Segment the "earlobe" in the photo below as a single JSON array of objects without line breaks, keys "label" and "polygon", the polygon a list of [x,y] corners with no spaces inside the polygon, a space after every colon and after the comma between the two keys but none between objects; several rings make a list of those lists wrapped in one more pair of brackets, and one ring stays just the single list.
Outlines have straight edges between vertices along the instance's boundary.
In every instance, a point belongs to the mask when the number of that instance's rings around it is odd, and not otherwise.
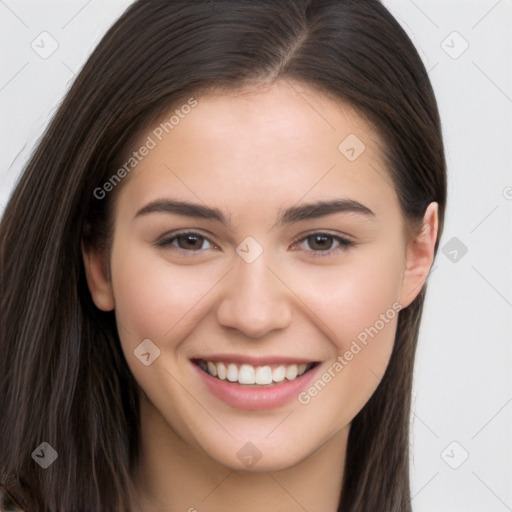
[{"label": "earlobe", "polygon": [[438,204],[435,202],[431,202],[425,212],[422,228],[416,237],[408,243],[406,254],[406,266],[403,277],[400,295],[400,303],[405,308],[414,300],[421,290],[429,274],[434,258],[434,250],[437,238],[438,230]]},{"label": "earlobe", "polygon": [[108,271],[108,264],[107,255],[104,251],[100,251],[95,249],[90,249],[86,250],[82,244],[82,253],[88,285],[93,301],[98,308],[103,311],[110,311],[114,309],[115,303],[111,284]]}]

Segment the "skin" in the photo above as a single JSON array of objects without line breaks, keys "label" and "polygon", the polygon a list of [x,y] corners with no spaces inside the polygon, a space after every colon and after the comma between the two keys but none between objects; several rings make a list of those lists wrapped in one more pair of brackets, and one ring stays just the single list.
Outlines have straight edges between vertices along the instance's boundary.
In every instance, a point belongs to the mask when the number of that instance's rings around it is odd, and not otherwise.
[{"label": "skin", "polygon": [[[408,237],[395,191],[383,165],[379,138],[371,126],[350,107],[302,84],[279,80],[271,85],[197,98],[199,104],[158,143],[123,182],[116,201],[114,234],[110,255],[96,251],[84,252],[90,292],[98,309],[115,310],[122,347],[129,366],[140,387],[143,455],[136,477],[136,491],[142,511],[303,511],[337,511],[350,422],[372,396],[387,366],[393,346],[398,315],[391,319],[307,405],[294,400],[276,409],[251,411],[231,407],[207,391],[189,359],[206,354],[275,355],[300,357],[321,363],[318,376],[326,372],[339,355],[343,356],[355,338],[395,304],[405,308],[415,299],[431,268],[437,229],[437,203],[428,206],[421,231]],[[354,199],[374,211],[374,217],[346,211],[273,228],[278,212],[295,205],[337,198]],[[190,218],[165,212],[136,215],[149,202],[170,197],[220,208],[232,223],[229,228],[212,219]],[[337,147],[350,134],[355,134],[367,147],[355,161],[349,161]],[[249,264],[236,253],[237,246],[250,235],[263,247],[263,253]],[[133,353],[143,339],[149,339],[160,349],[160,356],[146,367]],[[157,247],[154,242],[180,229],[190,229],[200,237],[191,244],[176,237],[167,247]],[[236,454],[248,441],[255,445],[263,457],[248,469]],[[351,240],[356,244],[346,249],[331,237],[319,245],[307,235],[325,232]],[[138,148],[152,132],[141,133]],[[330,255],[314,256],[321,250],[331,251]]]}]

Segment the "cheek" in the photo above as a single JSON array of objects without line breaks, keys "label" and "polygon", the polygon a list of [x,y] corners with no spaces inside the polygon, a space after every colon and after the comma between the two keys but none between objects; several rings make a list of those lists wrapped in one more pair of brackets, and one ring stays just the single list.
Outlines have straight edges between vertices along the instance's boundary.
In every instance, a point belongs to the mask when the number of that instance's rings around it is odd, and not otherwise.
[{"label": "cheek", "polygon": [[125,246],[121,243],[112,250],[112,278],[116,316],[122,341],[137,345],[144,339],[148,338],[158,345],[168,344],[170,339],[182,339],[193,327],[194,321],[201,304],[201,299],[213,286],[218,279],[211,271],[201,270],[195,265],[177,267],[166,262],[164,258],[156,257],[154,250],[135,246]]},{"label": "cheek", "polygon": [[[315,322],[323,331],[340,353],[350,348],[351,341],[376,324],[383,335],[382,340],[391,329],[386,328],[395,320],[402,276],[402,259],[396,245],[394,247],[384,246],[355,252],[338,265],[311,268],[303,273],[308,278],[297,281],[302,284],[297,288],[298,294],[321,321]],[[385,315],[385,327],[382,326],[381,315]]]},{"label": "cheek", "polygon": [[330,427],[329,436],[350,423],[368,401],[377,388],[388,364],[393,348],[400,305],[397,301],[401,277],[400,260],[396,255],[382,251],[378,257],[361,257],[350,265],[340,266],[335,277],[325,269],[310,276],[316,284],[312,293],[313,286],[303,288],[304,302],[321,318],[322,322],[316,321],[316,325],[322,327],[323,333],[331,343],[332,356],[322,369],[317,378],[299,398],[299,402],[304,405],[304,414],[313,417],[324,417]]}]

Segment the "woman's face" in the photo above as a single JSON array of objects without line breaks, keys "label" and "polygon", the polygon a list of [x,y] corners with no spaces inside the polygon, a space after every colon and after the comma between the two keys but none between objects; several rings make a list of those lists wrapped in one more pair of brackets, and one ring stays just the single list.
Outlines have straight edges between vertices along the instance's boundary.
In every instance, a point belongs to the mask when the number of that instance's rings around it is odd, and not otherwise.
[{"label": "woman's face", "polygon": [[176,439],[232,469],[276,470],[289,467],[307,458],[326,442],[343,433],[374,392],[386,368],[393,346],[399,309],[408,305],[419,291],[429,267],[427,257],[420,272],[413,246],[407,242],[397,196],[383,163],[376,132],[350,108],[298,83],[278,81],[271,87],[197,98],[190,108],[175,107],[160,124],[143,134],[135,148],[137,162],[120,187],[116,204],[114,237],[109,261],[111,279],[101,282],[100,270],[90,272],[90,286],[95,303],[102,309],[115,309],[121,343],[128,364],[142,391],[141,395]]}]

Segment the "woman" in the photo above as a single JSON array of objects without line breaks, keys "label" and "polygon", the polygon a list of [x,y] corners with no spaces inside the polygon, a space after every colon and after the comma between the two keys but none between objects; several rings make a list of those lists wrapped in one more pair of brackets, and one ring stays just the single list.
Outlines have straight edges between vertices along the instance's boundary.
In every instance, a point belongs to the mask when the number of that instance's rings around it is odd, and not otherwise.
[{"label": "woman", "polygon": [[428,275],[442,232],[446,202],[446,172],[439,115],[428,75],[414,46],[396,21],[378,1],[311,0],[203,1],[137,0],[110,29],[82,70],[32,157],[7,206],[2,222],[2,361],[1,480],[13,499],[28,510],[211,511],[410,511],[409,468],[409,413],[414,357]]}]

